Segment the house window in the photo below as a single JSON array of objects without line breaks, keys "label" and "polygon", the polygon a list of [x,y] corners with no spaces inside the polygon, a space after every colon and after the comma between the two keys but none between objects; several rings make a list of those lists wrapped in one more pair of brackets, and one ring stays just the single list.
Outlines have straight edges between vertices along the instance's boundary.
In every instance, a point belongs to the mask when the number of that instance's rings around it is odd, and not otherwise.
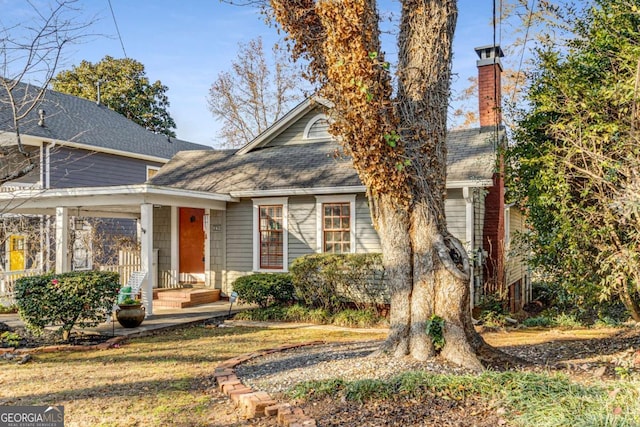
[{"label": "house window", "polygon": [[350,222],[350,203],[325,203],[322,205],[323,215],[323,252],[334,253],[351,253]]},{"label": "house window", "polygon": [[355,206],[356,195],[337,195],[333,196],[316,196],[317,226],[317,252],[340,253],[354,253],[356,248],[355,241],[355,217],[356,213]]},{"label": "house window", "polygon": [[267,205],[259,207],[260,217],[259,225],[260,243],[260,269],[282,269],[283,265],[283,205]]},{"label": "house window", "polygon": [[287,198],[265,198],[265,199],[253,199],[254,215],[254,271],[287,271],[287,255],[288,257],[287,242]]}]

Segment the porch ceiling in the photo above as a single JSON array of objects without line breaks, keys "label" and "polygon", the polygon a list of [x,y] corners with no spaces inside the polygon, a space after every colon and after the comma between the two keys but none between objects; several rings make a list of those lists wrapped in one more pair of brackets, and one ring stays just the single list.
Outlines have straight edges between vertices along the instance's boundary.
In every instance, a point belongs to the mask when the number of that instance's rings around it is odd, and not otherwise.
[{"label": "porch ceiling", "polygon": [[135,185],[54,189],[40,189],[22,190],[4,193],[0,192],[0,213],[55,215],[56,207],[65,207],[70,209],[70,214],[80,216],[140,218],[140,206],[144,204],[152,204],[156,206],[174,206],[221,210],[226,210],[226,203],[238,200],[228,195],[178,189],[168,187],[141,184]]}]

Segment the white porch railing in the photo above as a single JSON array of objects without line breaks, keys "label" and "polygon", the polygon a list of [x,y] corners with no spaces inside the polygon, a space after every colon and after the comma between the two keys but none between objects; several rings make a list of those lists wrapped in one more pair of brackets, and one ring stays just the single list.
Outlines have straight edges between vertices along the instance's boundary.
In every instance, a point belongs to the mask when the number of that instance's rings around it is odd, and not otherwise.
[{"label": "white porch railing", "polygon": [[12,271],[4,272],[0,272],[0,296],[11,298],[13,297],[15,283],[19,278],[37,275],[42,273],[42,269],[30,269],[26,270]]},{"label": "white porch railing", "polygon": [[110,271],[119,273],[120,277],[120,283],[124,284],[128,282],[129,278],[134,271],[139,271],[141,268],[141,262],[140,253],[137,251],[126,251],[120,250],[118,256],[118,265],[99,266],[99,271]]}]

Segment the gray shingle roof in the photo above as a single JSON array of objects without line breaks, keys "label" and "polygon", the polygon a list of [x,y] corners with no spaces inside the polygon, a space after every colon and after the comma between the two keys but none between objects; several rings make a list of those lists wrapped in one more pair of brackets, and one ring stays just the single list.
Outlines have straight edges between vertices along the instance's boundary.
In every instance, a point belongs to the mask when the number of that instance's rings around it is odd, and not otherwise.
[{"label": "gray shingle roof", "polygon": [[[206,191],[225,194],[243,191],[306,189],[325,187],[357,186],[362,185],[349,159],[335,155],[340,151],[338,144],[327,142],[265,147],[240,155],[231,150],[200,151],[180,152],[148,182],[153,185],[160,185],[191,190]],[[448,142],[448,181],[470,181],[488,179],[492,177],[495,161],[494,143],[491,132],[482,132],[477,129],[450,132]]]},{"label": "gray shingle roof", "polygon": [[335,155],[338,146],[331,143],[316,143],[263,148],[243,155],[235,155],[234,151],[184,152],[179,153],[153,177],[149,183],[155,185],[163,185],[180,188],[218,193],[230,193],[234,191],[265,190],[343,186],[357,186],[361,184],[349,160]]},{"label": "gray shingle roof", "polygon": [[[449,131],[447,141],[447,179],[449,182],[454,181],[474,181],[491,179],[496,165],[496,136],[495,132],[478,128],[470,129]],[[500,132],[498,137],[503,138],[504,134]]]},{"label": "gray shingle roof", "polygon": [[[47,89],[44,99],[20,124],[22,134],[52,140],[82,144],[98,149],[115,150],[134,154],[152,156],[169,159],[176,153],[183,150],[203,150],[212,148],[205,145],[197,144],[152,133],[116,112],[103,105],[99,105],[92,101]],[[0,104],[0,131],[14,132],[11,112],[5,103],[6,95],[4,88],[0,88],[0,98],[4,102]],[[42,109],[46,112],[44,128],[38,125],[38,109]],[[35,87],[29,87],[29,93],[37,91]],[[21,85],[19,89],[24,89],[26,85]]]}]

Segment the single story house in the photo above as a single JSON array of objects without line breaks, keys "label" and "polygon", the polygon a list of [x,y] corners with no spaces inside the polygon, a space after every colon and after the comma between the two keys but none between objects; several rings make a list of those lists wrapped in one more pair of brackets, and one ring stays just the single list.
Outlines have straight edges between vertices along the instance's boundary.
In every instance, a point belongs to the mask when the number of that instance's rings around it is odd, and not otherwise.
[{"label": "single story house", "polygon": [[[124,186],[62,189],[33,194],[17,192],[7,204],[17,211],[26,209],[45,210],[56,218],[58,239],[65,239],[69,213],[78,208],[86,217],[98,212],[116,217],[120,215],[139,219],[142,265],[151,278],[142,290],[148,314],[152,314],[152,283],[161,288],[175,288],[187,285],[219,289],[225,294],[230,294],[234,278],[254,272],[285,272],[296,257],[315,252],[379,252],[380,240],[372,225],[365,190],[348,158],[342,155],[341,147],[327,132],[328,123],[322,100],[312,98],[301,103],[246,146],[237,150],[191,150],[179,152],[152,177],[143,184]],[[473,303],[478,303],[487,292],[502,292],[509,297],[511,309],[516,310],[530,298],[529,274],[519,258],[511,256],[509,246],[513,230],[523,227],[518,210],[505,205],[503,167],[497,149],[506,139],[496,106],[500,88],[499,80],[501,48],[493,47],[477,48],[480,91],[480,128],[449,131],[446,213],[449,230],[464,243],[473,261],[473,275],[469,283]],[[65,246],[58,245],[57,256],[66,259]],[[155,249],[158,255],[155,266],[152,253]],[[62,270],[65,262],[57,262]]]}]

